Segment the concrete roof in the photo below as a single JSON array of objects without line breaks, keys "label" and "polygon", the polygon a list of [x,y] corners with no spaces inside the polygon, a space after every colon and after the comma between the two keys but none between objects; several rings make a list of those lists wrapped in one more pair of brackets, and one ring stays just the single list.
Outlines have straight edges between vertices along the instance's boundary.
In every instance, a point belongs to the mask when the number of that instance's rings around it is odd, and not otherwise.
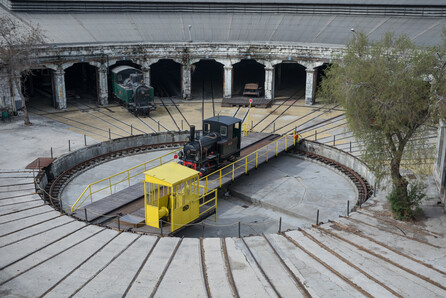
[{"label": "concrete roof", "polygon": [[319,15],[282,14],[192,13],[177,13],[173,12],[157,13],[145,12],[147,13],[71,13],[57,14],[35,13],[16,13],[15,15],[27,22],[38,23],[45,32],[50,43],[65,44],[131,43],[170,42],[180,42],[189,41],[188,25],[191,25],[191,39],[195,42],[286,42],[331,44],[336,45],[345,44],[352,36],[351,28],[366,31],[372,40],[379,39],[383,33],[390,31],[400,34],[406,34],[414,41],[419,44],[433,45],[441,42],[442,31],[446,26],[446,18],[440,18],[383,16]]},{"label": "concrete roof", "polygon": [[[241,4],[250,3],[259,4],[257,3],[268,4],[290,4],[327,5],[353,5],[357,6],[366,5],[398,5],[409,6],[407,5],[422,6],[437,5],[444,6],[445,2],[442,0],[427,0],[423,1],[415,0],[361,0],[360,2],[356,0],[278,0],[237,0],[239,1],[231,0],[211,0],[213,1],[205,0],[133,0],[129,1],[119,0],[84,0],[80,1],[72,0],[47,0],[45,5],[51,5],[51,3],[69,3],[90,2],[103,3],[114,2],[123,3],[127,2],[142,3],[155,3],[159,2],[170,3],[237,3]],[[26,0],[3,0],[0,2],[9,3],[38,2],[40,1]]]}]

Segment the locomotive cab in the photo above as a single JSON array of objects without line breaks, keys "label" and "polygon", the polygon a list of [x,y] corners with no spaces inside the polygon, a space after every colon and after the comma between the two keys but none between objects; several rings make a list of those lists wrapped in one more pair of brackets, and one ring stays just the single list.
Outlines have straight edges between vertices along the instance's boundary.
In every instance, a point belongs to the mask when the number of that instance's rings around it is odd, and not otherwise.
[{"label": "locomotive cab", "polygon": [[240,156],[241,134],[241,120],[233,117],[225,116],[217,116],[203,120],[203,133],[201,137],[195,135],[195,127],[191,125],[190,137],[188,141],[184,146],[183,151],[179,152],[179,162],[183,165],[199,171],[201,175],[209,173],[215,170],[219,167],[223,165],[228,161],[232,161]]},{"label": "locomotive cab", "polygon": [[225,159],[231,156],[238,157],[240,156],[241,132],[241,120],[237,118],[226,116],[214,116],[216,117],[209,118],[203,121],[203,131],[204,135],[213,133],[217,133],[220,137],[217,143],[217,151],[221,159]]}]

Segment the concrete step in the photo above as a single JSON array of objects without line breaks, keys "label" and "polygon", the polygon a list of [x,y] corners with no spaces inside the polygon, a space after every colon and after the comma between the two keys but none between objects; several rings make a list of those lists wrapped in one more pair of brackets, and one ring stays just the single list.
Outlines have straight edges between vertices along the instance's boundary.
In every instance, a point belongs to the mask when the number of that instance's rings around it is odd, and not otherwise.
[{"label": "concrete step", "polygon": [[[30,280],[28,274],[24,274],[37,267],[43,265],[49,260],[64,252],[72,249],[104,229],[96,226],[85,226],[84,228],[80,229],[64,238],[57,241],[57,245],[50,245],[38,250],[34,250],[28,255],[24,255],[22,251],[16,248],[15,262],[4,267],[0,272],[0,283],[4,287],[14,289],[23,282],[33,280],[33,283],[27,283],[27,286],[20,289],[21,291],[30,290],[38,283],[41,275],[40,274],[32,275],[35,277]],[[47,275],[52,273],[51,271],[47,271]],[[31,296],[25,293],[23,296]],[[14,255],[10,251],[9,255]]]},{"label": "concrete step", "polygon": [[109,296],[121,296],[126,290],[128,288],[143,262],[145,257],[152,247],[156,240],[156,236],[139,236],[129,243],[113,261],[93,278],[90,282],[81,289],[76,295],[80,297],[97,297],[102,296],[104,292]]},{"label": "concrete step", "polygon": [[[268,244],[267,240],[262,237],[256,236],[254,237],[248,237],[244,238],[244,242],[247,246],[255,259],[256,263],[260,266],[271,284],[272,284],[281,297],[305,297],[299,284],[294,281],[292,276],[281,263],[280,257],[274,253],[273,249]],[[270,265],[274,263],[274,267]]]},{"label": "concrete step", "polygon": [[363,222],[352,220],[348,218],[341,218],[337,221],[343,225],[348,227],[352,232],[359,231],[365,236],[380,242],[386,243],[391,247],[408,255],[415,258],[418,256],[422,256],[426,263],[430,264],[439,270],[446,271],[446,260],[438,256],[446,254],[446,247],[444,247],[433,245],[425,241],[421,241],[409,236],[401,235],[387,229],[380,229],[372,225],[368,225]]},{"label": "concrete step", "polygon": [[49,233],[40,234],[34,237],[23,239],[25,240],[0,248],[0,254],[9,256],[6,258],[0,258],[0,268],[24,258],[34,259],[35,254],[49,247],[60,247],[61,250],[67,244],[65,239],[76,239],[77,237],[76,231],[79,231],[85,227],[85,223],[73,221],[73,222],[53,230]]},{"label": "concrete step", "polygon": [[273,246],[274,246],[278,253],[294,273],[295,275],[299,277],[302,283],[307,289],[313,297],[334,297],[342,293],[343,297],[359,297],[363,296],[362,293],[345,281],[343,276],[337,274],[327,268],[316,259],[313,258],[304,251],[295,246],[292,242],[282,235],[275,234],[271,234],[267,236]]},{"label": "concrete step", "polygon": [[23,211],[26,211],[32,208],[44,206],[44,202],[41,200],[33,200],[31,201],[14,204],[5,205],[0,208],[0,216],[8,215],[16,213]]},{"label": "concrete step", "polygon": [[392,295],[389,291],[374,281],[368,276],[356,269],[352,264],[345,262],[337,256],[327,251],[311,240],[304,236],[304,234],[298,231],[289,231],[291,232],[284,233],[307,250],[318,257],[322,261],[329,265],[334,270],[353,283],[354,286],[364,294],[382,297],[387,297]]},{"label": "concrete step", "polygon": [[57,212],[53,212],[40,214],[35,216],[22,219],[19,225],[16,221],[12,222],[5,223],[1,225],[2,229],[0,231],[0,237],[6,235],[14,233],[21,230],[27,229],[35,225],[40,225],[57,218],[61,216],[61,214]]},{"label": "concrete step", "polygon": [[274,291],[262,275],[254,264],[254,261],[245,252],[246,248],[245,248],[232,238],[225,238],[225,243],[231,272],[235,283],[235,287],[240,297],[273,297],[277,296]]},{"label": "concrete step", "polygon": [[[355,265],[356,267],[365,272],[377,283],[391,291],[395,295],[401,295],[405,297],[412,295],[418,296],[427,295],[431,297],[436,296],[442,296],[446,295],[446,291],[435,285],[426,281],[420,277],[410,273],[398,266],[396,266],[385,260],[361,250],[357,250],[353,245],[340,241],[339,239],[323,233],[319,230],[315,229],[306,229],[303,233],[308,238],[316,241],[319,245],[324,245],[337,254]],[[389,279],[390,275],[393,278]]]},{"label": "concrete step", "polygon": [[163,238],[160,238],[147,260],[141,269],[135,280],[132,284],[127,294],[130,297],[138,297],[149,296],[159,281],[160,277],[167,265],[180,240],[179,238],[172,238],[167,237]]},{"label": "concrete step", "polygon": [[[105,246],[100,248],[99,250],[89,254],[85,253],[89,257],[88,261],[84,262],[63,279],[56,284],[54,284],[54,288],[47,294],[47,297],[67,297],[81,290],[102,271],[116,258],[138,237],[138,235],[127,233],[119,233],[118,236],[116,231],[110,231],[112,237],[114,237],[110,242],[106,242]],[[122,275],[126,272],[125,267],[114,273],[114,275]],[[100,237],[104,237],[110,235],[107,231],[102,232]]]},{"label": "concrete step", "polygon": [[89,257],[96,252],[106,243],[116,235],[116,232],[109,230],[97,230],[97,234],[72,248],[66,250],[59,254],[49,255],[47,260],[39,265],[32,267],[22,275],[12,280],[5,285],[15,289],[19,289],[18,293],[20,293],[24,296],[39,296],[52,291],[54,286],[59,282],[68,276],[79,266],[88,260]]},{"label": "concrete step", "polygon": [[438,234],[435,234],[415,225],[408,225],[403,222],[395,220],[390,217],[386,219],[375,216],[374,214],[365,212],[361,210],[360,212],[356,212],[352,214],[350,218],[358,220],[367,225],[373,226],[381,230],[386,231],[404,236],[411,237],[415,239],[435,245],[440,246],[446,247],[446,238]]},{"label": "concrete step", "polygon": [[226,267],[224,254],[222,250],[220,238],[206,238],[202,240],[203,242],[203,246],[202,248],[204,253],[205,267],[206,272],[208,280],[210,290],[210,294],[214,297],[228,297],[233,296],[233,292],[229,281],[227,268]]},{"label": "concrete step", "polygon": [[353,250],[357,250],[364,251],[370,254],[376,255],[390,263],[396,264],[405,268],[415,273],[425,279],[428,279],[433,282],[442,285],[446,285],[446,275],[434,269],[428,264],[427,264],[418,258],[416,259],[406,255],[400,251],[392,249],[387,244],[389,243],[380,243],[372,239],[368,239],[344,230],[339,225],[327,225],[329,224],[318,227],[322,232],[338,239],[338,243],[349,243],[354,245],[356,249],[350,248]]},{"label": "concrete step", "polygon": [[[34,217],[27,218],[28,222],[28,225],[22,224],[22,221],[14,221],[6,223],[0,226],[3,230],[3,228],[9,232],[0,237],[0,246],[11,245],[13,242],[26,240],[24,239],[35,237],[41,234],[46,233],[50,234],[56,229],[61,227],[74,221],[74,220],[65,216],[61,216],[57,211],[53,211],[51,212],[38,214]],[[34,219],[32,223],[30,219]]]},{"label": "concrete step", "polygon": [[41,206],[33,209],[29,209],[21,212],[13,213],[8,215],[0,216],[0,224],[13,221],[20,221],[27,218],[31,216],[35,216],[42,213],[51,212],[55,212],[54,209],[47,205],[43,205]]},{"label": "concrete step", "polygon": [[206,297],[206,291],[203,273],[202,270],[200,244],[199,239],[193,238],[184,238],[164,276],[156,292],[156,297]]}]

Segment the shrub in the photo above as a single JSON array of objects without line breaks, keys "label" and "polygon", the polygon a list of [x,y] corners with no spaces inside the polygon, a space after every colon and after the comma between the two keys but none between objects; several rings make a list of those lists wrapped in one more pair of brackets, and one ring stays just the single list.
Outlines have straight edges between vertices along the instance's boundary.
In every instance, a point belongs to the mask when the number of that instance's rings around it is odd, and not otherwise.
[{"label": "shrub", "polygon": [[392,212],[393,212],[398,220],[409,220],[414,219],[420,210],[419,206],[422,199],[426,197],[425,191],[426,189],[426,185],[422,183],[417,182],[410,185],[406,199],[402,192],[405,191],[394,188],[387,197],[390,203]]}]

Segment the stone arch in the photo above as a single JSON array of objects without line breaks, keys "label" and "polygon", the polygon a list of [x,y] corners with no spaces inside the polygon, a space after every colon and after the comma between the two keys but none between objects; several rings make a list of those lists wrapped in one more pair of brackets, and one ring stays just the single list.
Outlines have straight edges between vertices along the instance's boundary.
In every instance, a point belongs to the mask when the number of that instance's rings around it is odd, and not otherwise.
[{"label": "stone arch", "polygon": [[155,94],[156,96],[165,97],[174,97],[181,96],[182,92],[182,84],[183,79],[182,70],[182,64],[170,58],[166,59],[162,58],[164,59],[159,59],[154,63],[150,65],[150,74],[151,84],[154,88]]},{"label": "stone arch", "polygon": [[273,66],[275,70],[274,79],[275,82],[274,87],[274,93],[277,99],[287,99],[291,98],[296,99],[304,96],[305,85],[306,79],[306,67],[297,61],[289,60],[281,60]]},{"label": "stone arch", "polygon": [[248,83],[258,83],[259,87],[263,87],[265,83],[265,65],[259,62],[255,59],[241,59],[241,61],[237,63],[233,64],[233,86],[232,90],[234,95],[242,96],[244,85]]},{"label": "stone arch", "polygon": [[196,98],[208,99],[213,98],[220,98],[223,96],[224,80],[224,65],[214,59],[193,59],[197,62],[191,63],[191,97]]}]

